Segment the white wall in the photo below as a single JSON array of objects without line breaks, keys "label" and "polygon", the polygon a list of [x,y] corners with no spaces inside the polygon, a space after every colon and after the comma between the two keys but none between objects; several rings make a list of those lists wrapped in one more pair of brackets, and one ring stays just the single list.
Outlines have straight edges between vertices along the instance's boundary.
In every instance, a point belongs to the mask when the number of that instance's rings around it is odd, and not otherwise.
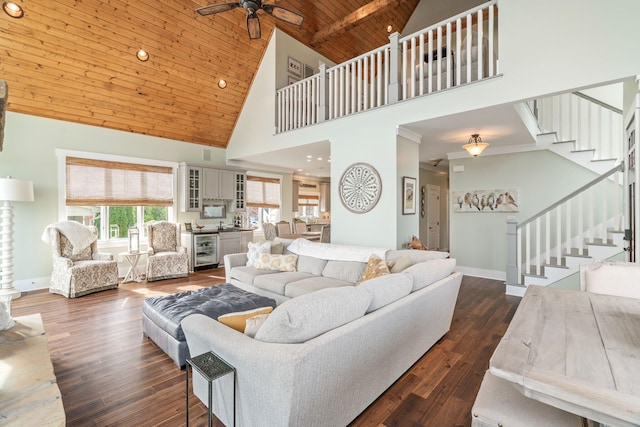
[{"label": "white wall", "polygon": [[[397,136],[397,153],[396,157],[397,169],[396,185],[399,198],[397,208],[399,212],[397,224],[397,231],[396,242],[394,247],[401,248],[403,243],[410,242],[413,235],[417,234],[417,230],[419,230],[420,208],[420,195],[419,168],[416,160],[419,155],[419,136],[403,135]],[[415,214],[403,214],[403,177],[416,178],[416,185],[414,194]]]}]

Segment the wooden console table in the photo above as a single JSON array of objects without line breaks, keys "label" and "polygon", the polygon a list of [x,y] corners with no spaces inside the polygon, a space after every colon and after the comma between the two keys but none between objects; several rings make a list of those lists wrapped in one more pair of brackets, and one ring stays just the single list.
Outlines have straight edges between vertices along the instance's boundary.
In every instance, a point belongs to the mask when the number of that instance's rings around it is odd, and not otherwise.
[{"label": "wooden console table", "polygon": [[4,426],[38,426],[65,427],[66,419],[60,391],[58,387],[40,314],[35,314],[14,318],[15,324],[11,329],[0,331],[0,423]]},{"label": "wooden console table", "polygon": [[604,424],[619,426],[640,426],[640,299],[617,297],[592,293],[535,286],[529,286],[506,332],[490,360],[490,373],[511,382],[526,396],[561,409]]}]

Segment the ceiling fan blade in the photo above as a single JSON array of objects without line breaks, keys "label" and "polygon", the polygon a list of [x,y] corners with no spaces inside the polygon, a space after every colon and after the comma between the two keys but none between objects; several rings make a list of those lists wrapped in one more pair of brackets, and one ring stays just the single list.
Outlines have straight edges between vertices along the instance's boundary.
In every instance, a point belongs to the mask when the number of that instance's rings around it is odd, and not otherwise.
[{"label": "ceiling fan blade", "polygon": [[257,14],[253,13],[247,14],[247,28],[250,39],[261,39],[261,32],[260,23]]},{"label": "ceiling fan blade", "polygon": [[280,6],[268,4],[263,4],[262,9],[267,13],[279,19],[292,24],[300,26],[304,20],[304,16],[298,13],[282,7]]},{"label": "ceiling fan blade", "polygon": [[203,16],[205,16],[219,13],[234,9],[242,6],[237,2],[225,2],[227,3],[213,4],[202,7],[196,9],[196,12]]}]

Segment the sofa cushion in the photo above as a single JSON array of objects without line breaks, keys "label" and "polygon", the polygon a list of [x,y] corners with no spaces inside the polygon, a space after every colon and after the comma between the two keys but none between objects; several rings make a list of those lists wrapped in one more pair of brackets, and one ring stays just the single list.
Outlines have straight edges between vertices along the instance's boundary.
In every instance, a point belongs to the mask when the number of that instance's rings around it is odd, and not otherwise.
[{"label": "sofa cushion", "polygon": [[395,301],[411,293],[413,286],[413,278],[409,273],[403,272],[403,273],[383,275],[366,281],[358,286],[371,294],[372,300],[367,310],[367,313],[374,311]]},{"label": "sofa cushion", "polygon": [[400,256],[393,262],[392,263],[392,267],[390,268],[390,272],[393,273],[400,273],[413,264],[412,259],[408,256]]},{"label": "sofa cushion", "polygon": [[413,291],[421,289],[451,274],[455,268],[456,260],[448,258],[450,259],[439,259],[422,262],[413,265],[405,270],[404,272],[410,274],[413,278]]},{"label": "sofa cushion", "polygon": [[343,261],[329,260],[322,272],[322,276],[349,282],[353,284],[358,282],[365,270],[366,264],[365,262],[349,261]]},{"label": "sofa cushion", "polygon": [[283,254],[284,248],[284,246],[282,242],[276,242],[272,241],[271,244],[270,253],[273,254]]},{"label": "sofa cushion", "polygon": [[261,270],[271,270],[289,272],[296,271],[297,255],[292,254],[288,255],[265,253],[259,255],[255,263],[255,268]]},{"label": "sofa cushion", "polygon": [[257,315],[263,314],[267,314],[272,313],[273,307],[269,306],[244,311],[228,313],[220,316],[217,319],[219,322],[236,330],[244,333],[247,319]]},{"label": "sofa cushion", "polygon": [[292,281],[285,286],[284,295],[288,297],[293,298],[312,292],[327,288],[347,286],[353,286],[353,283],[331,278],[311,276],[311,277],[296,281]]},{"label": "sofa cushion", "polygon": [[248,244],[247,261],[246,266],[252,267],[256,265],[255,264],[259,255],[265,253],[270,253],[271,247],[271,241],[266,241],[262,242],[249,242]]},{"label": "sofa cushion", "polygon": [[285,288],[288,283],[310,278],[314,278],[314,276],[308,273],[298,272],[275,272],[275,274],[256,276],[254,279],[253,285],[259,288],[273,292],[281,295],[285,295]]},{"label": "sofa cushion", "polygon": [[310,273],[316,276],[321,276],[323,270],[327,263],[327,260],[303,255],[299,255],[298,258],[297,271]]},{"label": "sofa cushion", "polygon": [[253,267],[240,266],[238,267],[232,267],[230,274],[230,278],[235,279],[246,284],[253,285],[256,277],[269,274],[275,274],[279,272],[271,270],[258,270]]},{"label": "sofa cushion", "polygon": [[358,282],[361,283],[379,276],[385,275],[390,273],[389,267],[385,261],[377,257],[372,255],[369,259],[366,265],[365,270]]},{"label": "sofa cushion", "polygon": [[255,335],[255,339],[266,342],[283,343],[299,343],[307,341],[335,328],[350,322],[364,315],[371,301],[371,296],[366,290],[355,287],[340,287],[321,290],[285,301],[273,311]]}]

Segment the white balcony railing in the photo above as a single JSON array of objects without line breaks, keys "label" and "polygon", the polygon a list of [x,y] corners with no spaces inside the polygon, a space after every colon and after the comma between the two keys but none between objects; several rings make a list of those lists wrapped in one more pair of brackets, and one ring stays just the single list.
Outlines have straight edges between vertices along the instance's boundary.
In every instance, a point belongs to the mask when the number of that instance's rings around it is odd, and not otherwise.
[{"label": "white balcony railing", "polygon": [[281,89],[277,91],[277,134],[357,113],[489,78],[498,75],[497,58],[497,0],[493,0],[401,39],[398,33],[391,34],[389,44],[331,68],[321,65],[318,74]]}]

